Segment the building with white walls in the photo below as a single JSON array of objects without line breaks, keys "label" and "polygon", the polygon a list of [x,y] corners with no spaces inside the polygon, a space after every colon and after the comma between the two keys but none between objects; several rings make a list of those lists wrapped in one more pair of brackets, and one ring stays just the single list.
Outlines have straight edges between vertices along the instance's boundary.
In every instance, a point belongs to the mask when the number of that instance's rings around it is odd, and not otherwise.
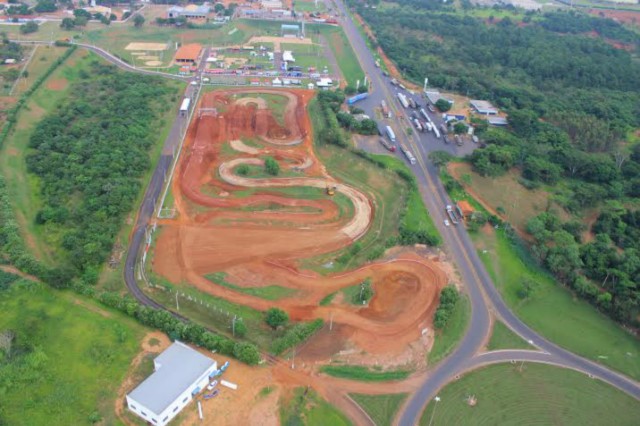
[{"label": "building with white walls", "polygon": [[217,363],[213,360],[177,340],[154,360],[154,373],[146,379],[130,393],[126,397],[128,409],[148,423],[153,425],[164,426],[169,422],[203,389],[208,385],[209,379],[217,369]]}]

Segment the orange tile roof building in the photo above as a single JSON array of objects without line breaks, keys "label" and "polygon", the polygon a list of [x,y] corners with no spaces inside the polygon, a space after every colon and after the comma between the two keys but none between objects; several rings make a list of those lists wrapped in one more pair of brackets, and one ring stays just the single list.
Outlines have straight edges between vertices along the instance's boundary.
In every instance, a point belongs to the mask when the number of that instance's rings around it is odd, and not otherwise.
[{"label": "orange tile roof building", "polygon": [[180,63],[196,63],[199,57],[203,47],[199,44],[187,44],[180,47],[177,51],[175,57],[175,62]]},{"label": "orange tile roof building", "polygon": [[462,201],[457,202],[457,207],[460,214],[462,217],[466,218],[470,216],[474,213],[474,210],[470,203],[465,200],[460,200]]}]

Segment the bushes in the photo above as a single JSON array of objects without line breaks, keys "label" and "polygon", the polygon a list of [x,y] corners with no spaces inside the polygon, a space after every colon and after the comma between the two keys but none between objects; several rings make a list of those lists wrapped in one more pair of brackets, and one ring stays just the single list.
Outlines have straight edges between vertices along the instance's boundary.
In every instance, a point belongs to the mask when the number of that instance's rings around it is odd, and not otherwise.
[{"label": "bushes", "polygon": [[443,289],[440,294],[440,303],[436,311],[434,318],[434,328],[441,329],[445,327],[460,297],[458,291],[454,286],[449,285]]},{"label": "bushes", "polygon": [[273,176],[277,176],[278,175],[280,171],[280,167],[278,163],[275,159],[271,157],[267,157],[264,162],[265,170],[267,173]]},{"label": "bushes", "polygon": [[271,308],[266,311],[265,317],[265,321],[268,325],[274,329],[287,324],[289,320],[288,314],[282,310],[278,308]]},{"label": "bushes", "polygon": [[320,329],[323,325],[323,321],[321,319],[317,319],[309,323],[299,323],[297,324],[287,331],[283,337],[277,339],[273,342],[271,350],[274,354],[279,355],[287,349],[291,348],[304,341]]}]

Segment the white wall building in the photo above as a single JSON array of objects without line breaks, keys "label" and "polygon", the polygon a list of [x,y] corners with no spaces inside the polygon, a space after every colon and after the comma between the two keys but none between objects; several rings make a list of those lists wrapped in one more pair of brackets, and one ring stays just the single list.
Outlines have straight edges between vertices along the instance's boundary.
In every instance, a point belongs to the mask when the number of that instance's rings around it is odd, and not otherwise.
[{"label": "white wall building", "polygon": [[126,397],[128,408],[147,422],[154,425],[163,426],[173,419],[190,401],[198,393],[209,383],[209,378],[217,368],[216,362],[177,340],[154,360],[154,373],[145,380],[130,393]]}]

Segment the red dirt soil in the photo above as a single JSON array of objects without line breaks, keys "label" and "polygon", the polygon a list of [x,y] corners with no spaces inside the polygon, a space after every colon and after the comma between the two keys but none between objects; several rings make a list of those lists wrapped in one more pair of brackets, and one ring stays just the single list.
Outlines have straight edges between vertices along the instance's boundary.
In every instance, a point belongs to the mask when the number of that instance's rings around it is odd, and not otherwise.
[{"label": "red dirt soil", "polygon": [[[199,107],[215,108],[217,112],[199,115],[197,109],[188,131],[183,154],[177,167],[172,189],[177,217],[158,221],[163,228],[158,238],[153,263],[154,271],[175,283],[186,282],[202,291],[254,309],[265,310],[275,305],[287,311],[293,321],[307,321],[318,318],[333,320],[334,332],[331,338],[321,335],[318,340],[336,344],[317,345],[311,339],[308,361],[326,361],[346,343],[372,354],[398,355],[422,338],[422,329],[430,328],[440,289],[448,282],[446,274],[432,261],[409,251],[398,255],[395,259],[373,263],[349,272],[324,276],[314,272],[299,269],[299,260],[341,249],[351,244],[367,232],[375,211],[373,204],[364,193],[329,176],[313,152],[310,121],[305,109],[314,92],[303,90],[246,89],[211,92],[204,95]],[[298,290],[295,295],[276,301],[265,300],[212,283],[204,275],[219,271],[226,271],[228,280],[239,286],[265,286],[274,284]],[[289,161],[296,165],[304,164],[303,177],[250,178],[237,175],[234,170],[243,163],[261,167],[265,154],[276,158],[284,172]],[[345,287],[358,284],[370,277],[376,294],[365,308],[344,303],[319,306],[320,299]],[[295,199],[278,192],[283,187],[315,187],[323,191],[328,183],[336,186],[336,191],[349,198],[353,206],[353,217],[342,217],[334,200],[327,195],[311,199]],[[233,101],[233,95],[269,93],[285,96],[290,100],[285,112],[285,126],[280,126],[261,102]],[[280,384],[296,386],[312,383],[325,397],[334,400],[325,383],[334,383],[336,379],[320,378],[312,370],[278,374]],[[232,150],[229,142],[242,138],[257,139],[266,146],[254,154]],[[339,380],[339,391],[370,389],[372,384],[355,384],[348,386]],[[262,210],[267,204],[287,207],[276,210]],[[350,411],[349,404],[342,401],[342,408]],[[236,193],[252,189],[250,195]]]}]

